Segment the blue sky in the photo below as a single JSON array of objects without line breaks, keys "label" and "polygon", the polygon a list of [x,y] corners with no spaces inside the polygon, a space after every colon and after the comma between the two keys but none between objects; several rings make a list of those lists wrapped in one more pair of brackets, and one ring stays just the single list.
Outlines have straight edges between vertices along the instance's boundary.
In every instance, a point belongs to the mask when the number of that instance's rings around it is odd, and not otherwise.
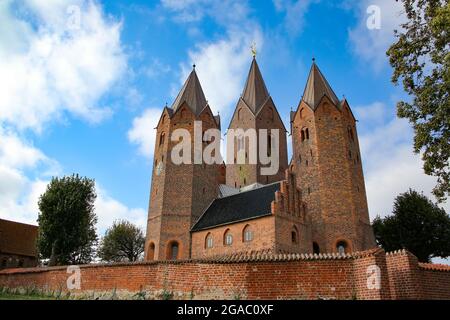
[{"label": "blue sky", "polygon": [[[214,112],[221,114],[223,127],[227,126],[243,86],[251,61],[250,44],[255,41],[258,49],[257,59],[271,95],[288,128],[288,112],[299,104],[313,56],[339,97],[345,94],[358,120],[358,127],[371,217],[390,214],[394,197],[412,187],[429,195],[436,179],[423,174],[420,157],[412,153],[412,132],[408,122],[395,118],[395,102],[405,97],[400,87],[394,87],[390,81],[391,71],[384,52],[393,40],[393,31],[403,19],[399,5],[391,0],[341,0],[331,1],[309,0],[239,1],[235,0],[89,1],[81,0],[23,1],[0,0],[0,148],[0,217],[23,222],[36,223],[38,198],[51,176],[76,173],[96,179],[99,196],[95,207],[99,218],[98,229],[101,235],[114,219],[127,219],[145,227],[149,194],[155,122],[166,102],[170,105],[194,63],[207,98]],[[366,25],[369,15],[366,11],[372,3],[380,7],[381,29],[369,30]]]}]

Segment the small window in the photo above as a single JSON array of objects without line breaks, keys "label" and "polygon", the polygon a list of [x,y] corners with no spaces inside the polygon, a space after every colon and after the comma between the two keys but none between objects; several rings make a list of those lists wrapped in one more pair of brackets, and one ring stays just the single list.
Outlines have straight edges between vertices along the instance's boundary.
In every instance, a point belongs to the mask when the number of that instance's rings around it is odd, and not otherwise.
[{"label": "small window", "polygon": [[160,146],[164,144],[165,138],[165,133],[161,133],[160,138],[159,144]]},{"label": "small window", "polygon": [[161,122],[163,124],[164,124],[166,116],[167,115],[163,115]]},{"label": "small window", "polygon": [[304,130],[301,130],[301,141],[303,142],[305,139],[305,134]]},{"label": "small window", "polygon": [[228,230],[227,230],[224,235],[224,245],[231,246],[233,242],[233,237],[230,231]]},{"label": "small window", "polygon": [[238,111],[238,120],[240,120],[242,116],[242,109],[241,107]]},{"label": "small window", "polygon": [[344,241],[339,241],[337,244],[336,248],[339,254],[343,254],[347,253],[347,247],[348,247],[346,242]]},{"label": "small window", "polygon": [[354,136],[352,128],[349,126],[348,129],[348,134],[349,138],[353,143],[354,139]]},{"label": "small window", "polygon": [[300,118],[301,120],[304,116],[304,109],[303,107],[300,111]]},{"label": "small window", "polygon": [[179,246],[178,242],[174,241],[176,242],[171,242],[170,244],[168,258],[170,260],[177,260],[178,258],[179,250]]},{"label": "small window", "polygon": [[292,244],[298,244],[298,232],[296,227],[294,226],[291,232],[291,238]]},{"label": "small window", "polygon": [[154,260],[155,246],[155,244],[154,243],[150,243],[147,255],[147,259],[150,260]]},{"label": "small window", "polygon": [[272,107],[269,108],[268,116],[269,114],[269,118],[272,122],[274,119],[274,111]]},{"label": "small window", "polygon": [[272,137],[269,133],[267,136],[267,156],[269,157],[271,156],[272,142]]},{"label": "small window", "polygon": [[306,139],[309,140],[309,130],[310,129],[306,128]]},{"label": "small window", "polygon": [[206,237],[205,246],[208,250],[209,249],[213,247],[213,238],[211,234],[212,233],[208,233]]},{"label": "small window", "polygon": [[320,248],[317,242],[313,242],[313,253],[315,254],[319,254],[320,252]]},{"label": "small window", "polygon": [[251,229],[249,225],[248,225],[244,228],[243,233],[243,242],[251,242],[253,239],[253,231]]},{"label": "small window", "polygon": [[291,234],[291,239],[293,244],[297,244],[297,233],[294,231],[292,231]]}]

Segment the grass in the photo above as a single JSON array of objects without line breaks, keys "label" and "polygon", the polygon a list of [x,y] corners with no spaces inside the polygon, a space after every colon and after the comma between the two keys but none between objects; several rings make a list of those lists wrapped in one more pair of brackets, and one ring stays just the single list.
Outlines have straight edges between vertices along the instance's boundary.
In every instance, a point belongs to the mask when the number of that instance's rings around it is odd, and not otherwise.
[{"label": "grass", "polygon": [[0,300],[54,300],[57,298],[51,297],[42,296],[34,295],[29,295],[13,294],[1,293],[0,291]]}]

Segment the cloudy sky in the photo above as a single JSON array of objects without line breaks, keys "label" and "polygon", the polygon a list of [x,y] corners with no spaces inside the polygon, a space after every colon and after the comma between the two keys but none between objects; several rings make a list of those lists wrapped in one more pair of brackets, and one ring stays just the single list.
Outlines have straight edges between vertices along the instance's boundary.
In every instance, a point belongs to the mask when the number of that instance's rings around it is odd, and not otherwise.
[{"label": "cloudy sky", "polygon": [[[96,179],[98,195],[96,211],[99,218],[98,229],[101,234],[116,219],[128,219],[144,228],[149,195],[155,124],[165,103],[171,104],[194,63],[205,93],[214,112],[219,112],[226,127],[242,89],[251,61],[250,44],[256,42],[258,49],[258,61],[269,90],[288,128],[288,112],[298,105],[313,56],[338,96],[347,96],[357,118],[371,218],[391,213],[393,198],[410,187],[429,195],[436,179],[424,175],[420,158],[412,152],[412,131],[408,122],[395,117],[395,102],[405,97],[403,91],[390,83],[391,70],[384,53],[393,39],[393,31],[404,18],[396,2],[389,0],[290,0],[256,1],[234,0],[89,1],[81,0],[0,0],[0,217],[35,224],[38,213],[37,200],[52,176],[76,173]],[[381,29],[367,29],[368,7],[374,4],[380,8]]]}]

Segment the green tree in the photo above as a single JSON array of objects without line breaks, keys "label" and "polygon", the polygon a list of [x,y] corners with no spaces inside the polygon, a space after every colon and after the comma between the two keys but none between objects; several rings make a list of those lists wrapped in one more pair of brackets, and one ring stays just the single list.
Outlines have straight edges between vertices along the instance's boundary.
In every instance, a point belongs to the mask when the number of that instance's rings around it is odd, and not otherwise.
[{"label": "green tree", "polygon": [[449,96],[450,88],[450,4],[448,0],[402,0],[406,15],[407,21],[401,25],[401,31],[395,30],[397,41],[386,51],[393,69],[392,81],[397,85],[401,78],[405,91],[411,96],[411,101],[400,101],[397,105],[397,113],[399,117],[408,119],[413,126],[415,134],[414,139],[414,153],[422,153],[425,174],[437,176],[437,184],[432,191],[439,201],[443,201],[448,197],[450,181],[449,163],[450,151],[450,100]]},{"label": "green tree", "polygon": [[422,194],[410,189],[408,192],[401,194],[395,199],[393,211],[393,215],[384,218],[376,217],[373,222],[373,227],[377,243],[386,251],[392,251],[400,249],[406,249],[416,255],[420,262],[429,262],[432,257],[440,257],[445,258],[450,256],[450,217],[445,211]]},{"label": "green tree", "polygon": [[54,177],[48,185],[45,193],[41,195],[38,203],[40,212],[38,218],[39,228],[39,232],[37,244],[41,259],[50,259],[49,265],[76,264],[87,263],[91,261],[94,255],[94,246],[97,240],[95,229],[95,224],[97,220],[94,210],[94,203],[96,198],[95,185],[94,179],[82,178],[75,174],[71,176],[65,176],[61,178]]},{"label": "green tree", "polygon": [[145,239],[142,231],[138,227],[127,221],[115,221],[112,227],[107,230],[101,241],[98,252],[98,256],[104,261],[113,262],[128,261],[130,262],[138,260],[144,251],[144,247]]}]

